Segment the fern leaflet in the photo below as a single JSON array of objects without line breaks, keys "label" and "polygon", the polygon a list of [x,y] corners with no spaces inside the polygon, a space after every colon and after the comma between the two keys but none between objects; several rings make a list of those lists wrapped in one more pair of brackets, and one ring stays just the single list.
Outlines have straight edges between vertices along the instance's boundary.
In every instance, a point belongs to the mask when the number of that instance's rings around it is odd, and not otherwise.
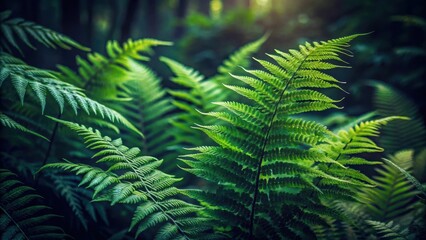
[{"label": "fern leaflet", "polygon": [[71,49],[71,47],[86,51],[91,50],[85,47],[78,43],[68,37],[54,31],[29,21],[19,18],[10,18],[11,11],[5,11],[0,13],[0,28],[2,34],[0,40],[0,45],[1,49],[6,49],[10,52],[12,47],[21,52],[21,50],[17,42],[16,37],[17,37],[26,45],[33,49],[36,49],[29,39],[32,38],[41,43],[45,46],[49,48],[53,48],[60,47],[66,49]]},{"label": "fern leaflet", "polygon": [[3,126],[10,128],[19,130],[23,132],[29,133],[36,136],[48,141],[48,139],[40,134],[29,129],[25,127],[1,112],[0,113],[0,121]]},{"label": "fern leaflet", "polygon": [[69,105],[76,115],[81,109],[88,114],[93,113],[114,122],[115,121],[120,123],[137,133],[142,135],[137,128],[118,112],[103,105],[89,98],[78,88],[70,84],[64,82],[57,78],[55,74],[51,72],[33,67],[26,64],[21,60],[4,53],[0,53],[0,88],[6,80],[10,80],[22,104],[24,103],[24,98],[27,92],[27,88],[30,87],[34,93],[41,106],[42,113],[43,113],[46,105],[47,93],[51,95],[58,105],[61,113],[64,111],[65,103]]},{"label": "fern leaflet", "polygon": [[[414,206],[413,202],[415,195],[419,193],[414,188],[410,181],[406,180],[405,176],[391,164],[387,163],[380,169],[376,169],[378,175],[374,177],[377,187],[373,188],[363,189],[360,195],[365,199],[367,199],[365,206],[372,219],[387,222],[395,218],[405,214],[413,210]],[[412,163],[413,151],[399,151],[393,156],[388,157],[395,163],[406,171],[412,168]]]},{"label": "fern leaflet", "polygon": [[398,224],[394,224],[393,221],[391,221],[387,223],[376,221],[367,220],[366,223],[373,227],[380,237],[380,239],[395,240],[406,240],[409,238],[405,237],[409,234],[408,229],[399,229],[401,228]]}]

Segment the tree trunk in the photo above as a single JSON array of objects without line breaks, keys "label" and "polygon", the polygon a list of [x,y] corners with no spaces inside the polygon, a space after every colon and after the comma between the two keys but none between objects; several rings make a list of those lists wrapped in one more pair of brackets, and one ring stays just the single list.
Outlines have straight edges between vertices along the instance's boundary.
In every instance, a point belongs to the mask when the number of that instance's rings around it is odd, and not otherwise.
[{"label": "tree trunk", "polygon": [[132,24],[134,23],[136,16],[137,11],[139,7],[139,0],[129,0],[127,6],[126,12],[125,13],[125,17],[122,23],[121,28],[121,34],[120,41],[123,42],[132,37],[131,35],[132,33]]},{"label": "tree trunk", "polygon": [[188,1],[186,0],[179,0],[178,5],[176,9],[176,15],[177,23],[178,25],[176,26],[174,34],[175,38],[179,38],[184,35],[185,29],[185,28],[183,24],[183,20],[185,19],[187,11],[188,3]]}]

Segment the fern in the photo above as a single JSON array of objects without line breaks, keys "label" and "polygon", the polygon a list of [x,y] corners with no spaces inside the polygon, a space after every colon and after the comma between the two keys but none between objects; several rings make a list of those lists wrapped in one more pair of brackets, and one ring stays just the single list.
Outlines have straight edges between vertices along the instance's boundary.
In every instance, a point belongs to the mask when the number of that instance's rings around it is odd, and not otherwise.
[{"label": "fern", "polygon": [[380,237],[380,239],[397,240],[405,240],[409,238],[405,237],[409,234],[408,229],[403,229],[401,230],[399,225],[398,224],[394,224],[393,221],[386,223],[375,221],[366,220],[367,224],[371,225],[377,232]]},{"label": "fern", "polygon": [[78,73],[73,72],[72,70],[64,66],[58,66],[62,73],[62,78],[76,86],[88,90],[90,97],[102,99],[113,99],[117,98],[118,90],[125,82],[143,77],[141,74],[134,70],[136,64],[134,60],[148,60],[148,58],[141,53],[148,53],[152,52],[152,47],[157,46],[168,46],[172,43],[151,39],[142,39],[134,41],[130,39],[121,46],[115,41],[109,41],[106,47],[107,57],[97,53],[89,53],[86,60],[80,57],[75,58],[79,66]]},{"label": "fern", "polygon": [[106,211],[104,207],[100,204],[91,203],[92,196],[93,192],[83,188],[78,187],[78,183],[82,180],[80,176],[68,175],[61,174],[58,172],[50,172],[46,174],[47,182],[48,184],[52,184],[51,188],[66,202],[76,218],[78,219],[78,222],[87,232],[88,228],[89,221],[98,222],[98,216],[107,224],[109,223],[106,215]]},{"label": "fern", "polygon": [[217,70],[218,74],[209,79],[219,84],[228,84],[233,80],[229,73],[235,74],[239,73],[242,69],[242,68],[246,68],[250,66],[250,57],[259,50],[263,43],[267,40],[268,36],[264,34],[264,36],[255,41],[249,43],[243,46],[233,53],[219,66]]},{"label": "fern", "polygon": [[403,168],[399,166],[390,160],[384,158],[383,160],[388,164],[399,170],[404,176],[406,179],[406,180],[410,181],[413,185],[423,196],[424,197],[426,197],[426,188],[413,176],[409,173]]},{"label": "fern", "polygon": [[[377,187],[373,188],[365,189],[360,193],[361,197],[368,200],[367,201],[365,206],[372,219],[387,222],[405,214],[413,210],[414,206],[413,204],[414,196],[418,193],[411,184],[398,169],[395,169],[393,165],[386,163],[382,169],[376,169],[378,175],[374,177]],[[397,164],[406,171],[412,167],[412,163],[413,151],[401,151],[392,156],[389,157],[393,162]]]},{"label": "fern", "polygon": [[183,90],[170,90],[168,91],[173,98],[172,104],[182,111],[173,118],[172,125],[179,131],[174,134],[177,143],[181,144],[185,147],[191,147],[199,145],[206,144],[203,137],[200,132],[195,131],[191,128],[194,123],[206,124],[205,119],[199,112],[207,112],[219,108],[211,102],[224,100],[228,95],[228,90],[224,88],[222,84],[231,82],[233,78],[228,74],[237,72],[243,67],[248,67],[250,62],[247,59],[256,52],[265,41],[267,37],[265,36],[240,48],[227,59],[223,63],[218,69],[218,74],[209,78],[207,78],[195,70],[176,61],[162,56],[160,60],[166,64],[171,70],[175,76],[171,78],[171,81],[183,87]]},{"label": "fern", "polygon": [[[203,143],[202,135],[197,131],[191,130],[192,123],[197,122],[203,122],[202,115],[196,110],[206,111],[210,102],[214,101],[217,95],[221,93],[220,89],[215,89],[215,85],[207,82],[203,85],[201,82],[205,77],[196,71],[179,63],[169,58],[161,57],[160,60],[165,63],[166,63],[176,76],[170,79],[174,82],[187,88],[187,90],[171,90],[167,91],[173,96],[172,104],[178,109],[182,111],[171,120],[171,124],[180,131],[174,134],[177,143],[181,144],[185,147],[199,145]],[[206,90],[206,88],[211,90],[212,91]]]},{"label": "fern", "polygon": [[[323,125],[291,116],[306,112],[337,108],[336,101],[313,89],[320,88],[340,88],[336,79],[321,71],[338,67],[329,60],[343,62],[338,54],[351,55],[346,49],[348,42],[360,35],[354,35],[346,37],[322,42],[307,43],[300,46],[300,51],[292,50],[288,53],[277,51],[277,55],[269,55],[277,64],[262,60],[257,60],[268,72],[261,70],[246,70],[252,76],[234,76],[251,87],[228,86],[226,87],[252,101],[246,104],[232,101],[215,103],[229,111],[205,113],[225,122],[219,125],[197,126],[219,146],[204,146],[191,149],[199,153],[186,155],[183,162],[190,166],[186,170],[211,182],[218,189],[213,193],[189,193],[202,200],[209,212],[222,220],[225,224],[233,227],[235,235],[244,238],[274,238],[286,235],[292,238],[299,236],[307,238],[314,234],[307,224],[326,224],[321,216],[334,216],[339,215],[330,209],[320,205],[317,199],[321,189],[313,184],[319,179],[335,184],[358,185],[358,183],[332,176],[313,166],[325,162],[332,166],[343,167],[336,160],[325,156],[321,152],[306,150],[328,139],[330,133]],[[282,209],[272,216],[271,209]]]},{"label": "fern", "polygon": [[[123,86],[126,91],[123,95],[130,97],[131,101],[118,102],[115,108],[120,112],[125,113],[127,118],[138,126],[145,135],[145,139],[129,137],[132,143],[141,147],[142,151],[147,155],[163,158],[166,161],[175,161],[176,155],[173,146],[173,135],[175,131],[171,126],[170,121],[173,117],[172,113],[175,109],[167,95],[166,91],[161,87],[161,80],[153,71],[143,64],[135,64],[133,70],[141,76],[137,79],[128,82]],[[170,166],[171,164],[166,164]]]},{"label": "fern", "polygon": [[139,130],[131,123],[119,113],[89,98],[78,88],[70,84],[64,82],[60,80],[51,72],[33,67],[26,64],[22,61],[5,53],[0,53],[0,88],[5,81],[9,80],[13,85],[22,105],[26,94],[28,86],[31,88],[40,104],[42,112],[43,114],[46,104],[48,91],[58,105],[61,113],[64,111],[65,103],[69,105],[76,115],[80,112],[81,109],[88,114],[93,113],[114,122],[115,121],[120,123],[137,133],[141,134]]},{"label": "fern", "polygon": [[36,136],[48,141],[48,139],[40,134],[29,129],[18,123],[17,122],[1,112],[0,113],[0,121],[3,126],[6,127],[19,130],[23,132],[29,133]]},{"label": "fern", "polygon": [[157,170],[163,161],[147,156],[141,156],[138,148],[128,148],[122,145],[121,139],[112,140],[108,137],[102,137],[99,131],[73,123],[55,119],[59,122],[69,127],[83,137],[88,148],[98,150],[94,157],[101,157],[96,163],[105,163],[109,165],[107,171],[84,164],[78,164],[69,162],[48,164],[40,169],[57,168],[73,172],[84,177],[80,184],[94,190],[93,197],[95,201],[110,201],[113,205],[117,203],[132,204],[138,204],[131,223],[130,229],[136,228],[136,237],[147,230],[156,227],[158,228],[156,239],[180,239],[199,238],[208,239],[215,238],[215,235],[209,234],[209,219],[192,216],[199,211],[200,207],[175,198],[181,191],[171,185],[180,180]]},{"label": "fern", "polygon": [[[324,164],[319,164],[319,168],[331,175],[343,179],[349,179],[353,182],[356,182],[374,184],[368,177],[357,170],[350,168],[351,166],[360,165],[369,165],[380,164],[380,162],[367,160],[359,156],[358,154],[382,152],[384,149],[378,146],[370,138],[379,136],[379,128],[382,126],[387,124],[393,120],[400,119],[408,119],[404,117],[389,117],[380,119],[362,122],[347,130],[341,130],[333,137],[324,144],[320,144],[314,147],[311,151],[319,151],[324,153],[328,157],[336,161],[345,168],[340,168],[336,165],[332,166],[328,163]],[[324,182],[325,187],[331,183]],[[353,193],[347,192],[346,194],[350,195]],[[321,184],[322,182],[317,183]]]},{"label": "fern", "polygon": [[24,20],[20,18],[10,18],[11,11],[4,11],[0,13],[0,30],[1,28],[0,49],[2,50],[6,49],[10,52],[12,48],[13,48],[21,52],[18,42],[16,38],[20,39],[23,43],[33,49],[36,49],[30,40],[31,37],[38,42],[42,43],[45,47],[54,48],[58,47],[66,49],[71,49],[71,47],[86,51],[90,50],[66,36],[44,27],[29,21]]},{"label": "fern", "polygon": [[395,89],[382,83],[375,83],[374,85],[376,88],[374,99],[374,104],[377,109],[379,114],[383,116],[401,115],[406,116],[411,118],[412,121],[400,123],[391,123],[383,129],[383,135],[380,140],[381,145],[386,149],[388,153],[394,153],[399,150],[408,149],[413,149],[417,152],[426,145],[426,129],[419,113],[418,107],[407,97]]},{"label": "fern", "polygon": [[35,194],[32,188],[23,185],[20,181],[16,180],[16,175],[5,169],[0,169],[0,211],[1,209],[0,218],[0,229],[2,233],[2,239],[6,240],[11,239],[63,239],[67,236],[61,228],[50,224],[51,219],[55,219],[57,216],[48,212],[49,207],[37,203],[41,198],[39,195]]}]

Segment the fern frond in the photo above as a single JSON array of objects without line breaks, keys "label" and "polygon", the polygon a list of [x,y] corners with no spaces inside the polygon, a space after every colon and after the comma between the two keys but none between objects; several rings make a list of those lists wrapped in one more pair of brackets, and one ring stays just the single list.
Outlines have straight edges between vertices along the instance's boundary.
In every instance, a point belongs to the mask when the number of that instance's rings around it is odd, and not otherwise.
[{"label": "fern frond", "polygon": [[181,191],[172,185],[179,180],[156,169],[161,165],[162,161],[152,157],[141,155],[139,148],[128,148],[122,144],[121,139],[112,140],[108,137],[103,137],[99,131],[66,121],[54,119],[65,125],[83,137],[88,148],[97,150],[93,157],[99,158],[96,163],[103,163],[108,165],[108,169],[104,170],[84,164],[78,164],[69,162],[48,164],[40,169],[53,168],[74,172],[78,175],[83,175],[80,185],[94,190],[93,199],[97,201],[109,201],[113,204],[121,203],[128,204],[137,204],[138,206],[133,216],[130,229],[136,229],[136,236],[153,228],[157,228],[157,239],[174,239],[207,238],[214,237],[208,233],[210,227],[205,219],[197,217],[193,214],[201,210],[199,206],[178,199],[177,196]]},{"label": "fern frond", "polygon": [[130,39],[121,46],[117,41],[109,41],[106,46],[107,55],[105,56],[98,53],[88,53],[87,60],[77,56],[76,61],[79,67],[77,73],[64,66],[59,66],[64,80],[88,91],[89,97],[97,99],[116,99],[118,95],[118,88],[128,81],[137,79],[144,76],[133,68],[138,68],[136,60],[149,60],[144,54],[151,53],[154,46],[170,46],[170,42],[161,41],[153,39],[141,39],[134,41]]},{"label": "fern frond", "polygon": [[0,88],[5,81],[9,80],[15,89],[22,105],[24,102],[24,98],[27,94],[28,87],[33,91],[40,104],[42,112],[43,113],[46,105],[47,97],[47,93],[51,93],[50,94],[58,105],[61,113],[64,111],[65,104],[66,102],[76,115],[82,110],[88,114],[93,113],[114,122],[120,123],[137,133],[142,135],[137,128],[118,112],[103,105],[89,98],[78,88],[70,84],[64,82],[60,80],[51,72],[33,67],[26,64],[19,59],[4,53],[0,53]]},{"label": "fern frond", "polygon": [[424,197],[426,197],[426,188],[413,176],[409,173],[403,168],[399,166],[393,162],[385,158],[383,158],[383,161],[399,170],[404,176],[405,176],[406,180],[410,181],[423,196]]},{"label": "fern frond", "polygon": [[16,175],[5,169],[0,169],[0,223],[0,230],[2,233],[2,239],[8,240],[9,239],[65,239],[67,236],[60,227],[51,225],[50,221],[58,217],[57,215],[51,214],[48,207],[37,202],[42,199],[39,195],[35,194],[33,189],[22,184],[20,181],[16,180]]},{"label": "fern frond", "polygon": [[419,114],[419,110],[415,103],[412,102],[409,98],[393,88],[382,83],[375,83],[374,85],[376,89],[374,97],[374,104],[379,114],[384,117],[396,115],[408,116],[411,120],[407,122],[399,122],[391,123],[383,129],[383,134],[380,140],[381,145],[385,148],[388,153],[392,154],[399,150],[408,149],[413,149],[417,152],[426,146],[426,129],[421,116]]},{"label": "fern frond", "polygon": [[387,223],[376,221],[367,220],[366,223],[373,227],[376,231],[380,239],[395,240],[408,240],[407,235],[409,234],[408,229],[401,229],[401,228],[398,224],[394,224],[393,221],[391,221]]},{"label": "fern frond", "polygon": [[[174,119],[172,113],[175,109],[170,100],[166,95],[166,91],[161,87],[161,80],[151,69],[146,66],[141,64],[136,64],[133,69],[140,74],[140,78],[127,82],[125,85],[126,95],[132,100],[118,103],[116,108],[119,112],[123,112],[130,121],[135,123],[138,127],[145,135],[145,139],[137,138],[132,138],[130,135],[130,140],[136,145],[141,146],[142,151],[147,155],[163,158],[166,161],[174,161],[177,157],[174,151],[170,151],[173,144],[173,135],[175,132],[170,123],[170,119]],[[170,166],[171,164],[166,164]]]},{"label": "fern frond", "polygon": [[51,184],[50,188],[54,189],[60,199],[64,199],[80,225],[76,226],[82,226],[87,232],[88,228],[89,221],[98,222],[98,217],[108,225],[108,220],[106,217],[106,210],[103,205],[99,204],[91,203],[92,197],[93,192],[84,188],[78,187],[78,183],[82,180],[80,176],[60,174],[59,172],[48,172],[46,175],[48,185]]},{"label": "fern frond", "polygon": [[166,64],[171,70],[175,76],[170,80],[184,88],[180,90],[169,90],[170,96],[171,94],[174,100],[172,103],[182,111],[174,117],[172,122],[173,126],[181,131],[175,134],[176,142],[181,144],[185,147],[190,147],[202,145],[207,143],[199,131],[195,131],[191,128],[195,123],[202,124],[207,124],[206,119],[199,113],[212,111],[218,108],[218,105],[211,104],[212,102],[224,100],[228,95],[229,91],[221,84],[232,82],[233,78],[229,73],[237,73],[241,71],[241,67],[249,67],[249,57],[257,51],[266,40],[266,35],[261,38],[242,47],[232,54],[218,69],[218,73],[214,76],[207,78],[191,68],[171,59],[162,56],[160,60]]},{"label": "fern frond", "polygon": [[230,84],[233,78],[229,74],[236,74],[240,73],[242,68],[246,68],[250,66],[250,57],[259,50],[259,49],[267,39],[269,35],[265,35],[260,38],[243,46],[231,54],[228,59],[227,59],[219,66],[217,72],[219,73],[213,77],[209,80],[221,84]]},{"label": "fern frond", "polygon": [[0,113],[0,121],[3,126],[6,127],[24,132],[29,133],[36,136],[41,138],[47,141],[49,141],[48,139],[40,134],[29,129],[20,124],[6,115],[1,112]]},{"label": "fern frond", "polygon": [[54,48],[58,47],[66,49],[76,48],[85,51],[89,51],[89,48],[85,47],[68,37],[64,35],[47,28],[39,25],[35,23],[19,18],[10,18],[11,11],[0,12],[0,26],[1,32],[0,45],[0,49],[4,50],[5,49],[9,51],[13,48],[21,52],[18,39],[24,43],[24,44],[33,49],[36,49],[30,40],[31,38],[49,48]]},{"label": "fern frond", "polygon": [[[371,217],[376,220],[387,222],[395,218],[405,214],[413,210],[413,202],[415,201],[415,197],[418,193],[414,188],[410,181],[408,181],[402,173],[392,165],[388,163],[385,163],[382,168],[376,170],[377,174],[374,178],[377,187],[373,188],[363,189],[360,195],[362,198],[367,200],[365,207]],[[407,171],[411,169],[412,163],[413,151],[407,150],[396,153],[394,156],[389,156],[390,160],[402,168]]]},{"label": "fern frond", "polygon": [[195,70],[183,65],[176,61],[165,57],[161,57],[160,60],[166,64],[171,69],[175,76],[171,78],[171,81],[184,87],[185,87],[185,90],[170,90],[168,91],[173,98],[172,103],[177,109],[181,110],[170,123],[180,131],[174,134],[177,143],[182,144],[182,147],[201,145],[203,142],[203,138],[199,131],[195,131],[192,129],[193,123],[204,123],[202,116],[197,110],[206,111],[212,106],[211,101],[212,103],[221,92],[222,91],[216,87],[217,85],[213,83],[204,81],[205,77]]},{"label": "fern frond", "polygon": [[[325,70],[340,67],[332,62],[344,62],[338,55],[351,55],[346,49],[349,42],[360,35],[354,35],[322,42],[307,43],[286,53],[277,50],[275,54],[268,55],[277,63],[262,60],[255,60],[267,70],[245,70],[249,76],[234,76],[249,86],[227,86],[234,92],[246,98],[246,102],[228,101],[215,103],[226,110],[207,113],[219,120],[217,125],[201,125],[197,127],[209,136],[218,146],[194,148],[197,153],[185,155],[184,163],[189,166],[186,170],[211,182],[217,189],[212,198],[208,197],[201,198],[209,214],[216,215],[227,225],[233,227],[234,235],[244,238],[262,237],[267,238],[272,236],[265,236],[262,227],[265,223],[273,229],[278,229],[294,236],[307,237],[313,233],[309,226],[315,224],[325,224],[324,215],[335,215],[330,208],[325,208],[318,204],[318,195],[324,191],[315,185],[316,179],[350,185],[358,185],[356,181],[348,181],[340,176],[333,176],[314,166],[322,162],[327,162],[332,166],[342,168],[341,164],[319,152],[307,150],[327,140],[331,134],[323,125],[294,117],[294,115],[311,111],[320,111],[337,107],[336,101],[315,90],[319,88],[340,88],[335,78],[323,72]],[[283,209],[272,223],[279,225],[273,226],[269,219],[269,209]],[[356,176],[368,182],[362,175]],[[286,215],[294,211],[294,215]]]}]

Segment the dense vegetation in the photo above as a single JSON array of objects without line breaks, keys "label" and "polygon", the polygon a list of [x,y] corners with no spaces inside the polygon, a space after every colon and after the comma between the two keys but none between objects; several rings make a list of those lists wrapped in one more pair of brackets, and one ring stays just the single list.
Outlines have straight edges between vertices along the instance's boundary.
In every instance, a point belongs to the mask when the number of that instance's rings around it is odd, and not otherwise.
[{"label": "dense vegetation", "polygon": [[[106,42],[105,53],[98,53],[69,37],[33,22],[15,17],[11,11],[0,12],[0,120],[2,128],[1,138],[0,191],[0,230],[2,239],[343,239],[418,239],[425,234],[426,208],[426,129],[418,103],[399,90],[401,85],[409,86],[422,76],[424,69],[414,64],[411,75],[397,84],[392,79],[386,82],[370,79],[351,84],[352,77],[345,77],[353,64],[356,71],[371,71],[365,59],[354,54],[350,44],[366,38],[372,39],[375,33],[349,34],[329,40],[305,41],[296,48],[287,50],[282,48],[263,54],[263,47],[274,38],[274,32],[258,36],[229,55],[217,68],[209,69],[205,75],[164,52],[160,58],[154,54],[163,49],[180,48],[171,42],[148,38]],[[26,63],[24,54],[44,47],[51,49],[71,49],[80,53],[75,57],[76,67],[58,64],[54,70]],[[341,109],[348,104],[344,97],[361,94],[360,88],[372,90],[371,108],[357,115]],[[415,58],[424,53],[424,48],[411,46],[398,49],[400,53]],[[425,24],[420,18],[398,16],[394,20]],[[150,61],[158,58],[160,67],[150,68]],[[171,72],[170,81],[162,80],[163,72]],[[399,75],[408,76],[408,72],[395,72]]]}]

